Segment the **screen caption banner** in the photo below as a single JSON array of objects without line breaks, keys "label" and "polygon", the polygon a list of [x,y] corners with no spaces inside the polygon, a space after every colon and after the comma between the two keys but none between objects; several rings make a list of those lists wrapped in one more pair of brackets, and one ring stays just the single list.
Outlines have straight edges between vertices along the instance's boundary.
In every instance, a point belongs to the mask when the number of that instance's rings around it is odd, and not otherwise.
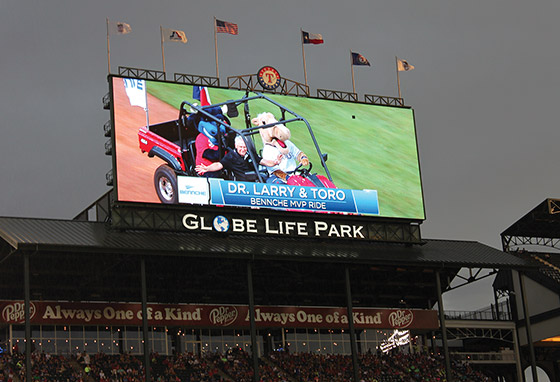
[{"label": "screen caption banner", "polygon": [[226,181],[219,179],[210,179],[210,204],[221,205],[251,207],[261,207],[288,210],[312,212],[334,212],[373,215],[379,215],[377,191],[373,190],[352,190],[329,188],[296,186],[280,184],[241,182]]},{"label": "screen caption banner", "polygon": [[[30,311],[32,324],[40,324],[55,325],[59,324],[82,325],[142,325],[142,311],[140,303],[89,303],[49,301],[32,301]],[[245,305],[147,304],[147,316],[149,325],[158,326],[225,327],[247,328],[250,326],[249,307]],[[348,328],[347,308],[333,307],[255,306],[255,325],[263,328],[272,327],[344,329]],[[435,310],[356,308],[353,311],[353,323],[357,329],[438,329],[438,316]],[[21,324],[25,323],[24,305],[23,301],[0,301],[0,323],[11,324]]]},{"label": "screen caption banner", "polygon": [[231,181],[209,178],[207,184],[206,179],[178,176],[179,191],[179,202],[255,208],[266,208],[290,211],[333,213],[342,213],[366,215],[379,215],[378,195],[376,190],[354,190],[318,187],[296,186],[290,185]]}]

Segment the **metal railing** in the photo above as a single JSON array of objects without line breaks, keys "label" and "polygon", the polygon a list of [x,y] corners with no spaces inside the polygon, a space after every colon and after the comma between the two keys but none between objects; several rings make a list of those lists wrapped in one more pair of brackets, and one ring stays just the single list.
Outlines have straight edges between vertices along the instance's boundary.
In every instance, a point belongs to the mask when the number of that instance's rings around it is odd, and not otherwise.
[{"label": "metal railing", "polygon": [[166,80],[166,73],[162,71],[144,69],[118,66],[118,74],[122,76],[133,78],[145,79],[152,80]]},{"label": "metal railing", "polygon": [[475,311],[451,311],[445,310],[444,314],[446,319],[459,320],[487,320],[512,321],[512,315],[508,300],[498,304],[498,310],[494,304],[493,304],[488,307]]},{"label": "metal railing", "polygon": [[515,363],[515,353],[511,350],[505,350],[498,352],[471,352],[467,353],[459,352],[451,352],[450,354],[455,360],[468,362],[469,363]]},{"label": "metal railing", "polygon": [[174,73],[174,81],[180,83],[194,85],[219,87],[220,83],[219,78],[215,77],[206,76],[202,76],[189,74],[178,73]]},{"label": "metal railing", "polygon": [[332,90],[322,89],[317,89],[317,97],[320,98],[335,100],[347,101],[358,102],[358,97],[357,93],[345,92]]},{"label": "metal railing", "polygon": [[405,106],[404,104],[404,100],[403,98],[399,98],[387,96],[364,94],[364,98],[366,103],[369,103],[377,105],[399,106],[401,107]]},{"label": "metal railing", "polygon": [[253,91],[257,90],[264,93],[280,94],[285,95],[305,96],[309,97],[310,93],[309,86],[289,79],[282,78],[280,81],[280,85],[274,90],[269,90],[262,88],[257,79],[257,74],[251,74],[249,75],[231,76],[227,78],[227,86],[231,89],[248,90]]}]

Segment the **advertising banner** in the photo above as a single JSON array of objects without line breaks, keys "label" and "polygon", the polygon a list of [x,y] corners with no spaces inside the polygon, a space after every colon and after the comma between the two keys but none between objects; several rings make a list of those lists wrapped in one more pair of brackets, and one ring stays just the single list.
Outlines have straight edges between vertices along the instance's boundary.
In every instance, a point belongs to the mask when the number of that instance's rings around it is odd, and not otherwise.
[{"label": "advertising banner", "polygon": [[[65,325],[142,325],[142,311],[140,303],[89,303],[48,301],[32,301],[31,306],[31,324]],[[175,305],[157,304],[147,304],[148,324],[154,326],[176,326],[218,328],[222,327],[245,328],[250,326],[249,309],[247,305],[209,305],[179,304]],[[290,328],[309,328],[344,329],[348,328],[348,317],[346,308],[332,307],[259,306],[255,306],[255,321],[257,326],[263,328],[283,327]],[[438,319],[434,310],[401,309],[354,308],[353,313],[354,326],[358,329],[376,328],[381,329],[438,329]],[[0,324],[21,324],[25,322],[23,301],[0,301]]]},{"label": "advertising banner", "polygon": [[145,80],[141,89],[146,92],[146,108],[139,108],[127,95],[130,79],[111,76],[115,165],[117,201],[160,204],[224,206],[288,211],[368,216],[421,220],[425,217],[413,110],[407,108],[250,92],[219,88],[204,88],[204,92],[211,97],[200,101],[200,88],[189,85]]}]

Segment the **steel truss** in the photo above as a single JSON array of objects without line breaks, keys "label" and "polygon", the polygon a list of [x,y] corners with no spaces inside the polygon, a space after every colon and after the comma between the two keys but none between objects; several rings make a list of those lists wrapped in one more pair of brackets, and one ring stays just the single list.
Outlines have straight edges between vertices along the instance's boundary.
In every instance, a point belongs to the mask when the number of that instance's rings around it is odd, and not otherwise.
[{"label": "steel truss", "polygon": [[503,341],[513,343],[514,339],[513,332],[514,328],[485,328],[463,327],[458,328],[447,328],[448,339],[453,340],[461,340],[477,338],[482,339],[490,339]]},{"label": "steel truss", "polygon": [[263,88],[259,83],[256,74],[252,74],[250,75],[231,76],[227,78],[227,86],[231,89],[248,90],[253,91],[257,90],[261,92],[286,95],[304,96],[309,97],[310,93],[309,86],[289,79],[283,78],[280,81],[280,85],[275,89],[271,91]]},{"label": "steel truss", "polygon": [[203,76],[188,74],[174,73],[174,82],[187,84],[204,86],[219,87],[220,85],[220,81],[218,77]]},{"label": "steel truss", "polygon": [[[182,218],[186,211],[181,209],[153,208],[131,207],[123,205],[115,205],[111,210],[111,223],[114,228],[123,229],[137,229],[161,231],[178,231],[183,232]],[[419,225],[407,223],[390,223],[376,222],[374,223],[365,223],[369,230],[375,230],[376,234],[372,240],[384,242],[417,244],[421,243],[421,233]]]},{"label": "steel truss", "polygon": [[317,97],[319,98],[335,100],[347,101],[358,102],[358,97],[357,93],[337,91],[333,90],[321,89],[317,89]]},{"label": "steel truss", "polygon": [[118,75],[133,78],[145,79],[150,80],[166,80],[166,73],[162,71],[144,69],[118,66]]},{"label": "steel truss", "polygon": [[[448,279],[448,287],[445,292],[453,290],[476,281],[482,280],[483,279],[494,275],[498,273],[498,269],[478,268],[465,268],[468,269],[469,275],[468,277],[464,277],[459,273],[454,277],[460,279],[464,281],[458,285],[451,287],[451,283]],[[488,272],[483,274],[482,272]]]},{"label": "steel truss", "polygon": [[379,105],[398,106],[403,107],[405,106],[403,98],[400,98],[385,96],[376,95],[364,94],[364,98],[366,103],[370,103],[372,104]]},{"label": "steel truss", "polygon": [[505,252],[510,252],[514,251],[519,247],[525,245],[534,245],[560,249],[560,238],[537,237],[523,236],[518,236],[502,235],[502,245]]},{"label": "steel truss", "polygon": [[421,239],[420,234],[420,230],[419,225],[403,224],[379,223],[376,223],[369,225],[369,228],[375,232],[375,238],[381,241],[398,242],[419,242]]}]

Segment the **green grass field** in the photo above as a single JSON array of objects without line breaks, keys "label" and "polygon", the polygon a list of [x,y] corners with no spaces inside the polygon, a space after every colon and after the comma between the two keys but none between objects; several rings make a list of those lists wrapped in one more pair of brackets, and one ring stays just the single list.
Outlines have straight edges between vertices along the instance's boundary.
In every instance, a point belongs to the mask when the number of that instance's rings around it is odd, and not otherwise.
[{"label": "green grass field", "polygon": [[[345,102],[266,94],[271,99],[304,118],[309,122],[322,153],[328,153],[328,169],[337,188],[352,189],[372,189],[378,191],[380,216],[402,218],[425,219],[413,114],[412,110],[408,109]],[[150,94],[176,108],[184,101],[192,102],[192,86],[157,82],[148,82],[147,89]],[[287,125],[292,133],[291,141],[308,155],[314,166],[314,172],[325,174],[306,124],[302,122],[294,122]],[[225,89],[209,88],[212,103],[220,103],[229,100],[242,98],[246,92]],[[256,100],[249,103],[251,118],[264,111],[270,111],[280,120],[279,108],[265,100]],[[238,129],[244,129],[243,108],[239,107],[239,117],[231,120],[232,126]],[[254,135],[257,148],[263,147],[258,136]]]}]

